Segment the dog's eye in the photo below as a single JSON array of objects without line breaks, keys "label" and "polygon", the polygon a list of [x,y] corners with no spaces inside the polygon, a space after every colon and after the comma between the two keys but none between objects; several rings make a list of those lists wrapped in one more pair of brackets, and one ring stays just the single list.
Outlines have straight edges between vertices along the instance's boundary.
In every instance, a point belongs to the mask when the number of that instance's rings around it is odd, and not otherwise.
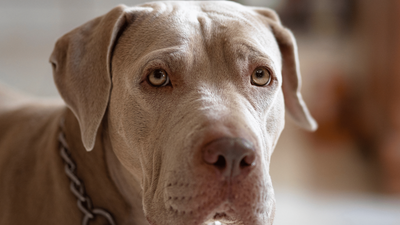
[{"label": "dog's eye", "polygon": [[155,69],[157,70],[153,70],[148,76],[148,80],[153,86],[157,86],[158,87],[167,85],[169,83],[169,79],[168,75],[165,70],[159,69]]},{"label": "dog's eye", "polygon": [[253,72],[251,78],[251,82],[253,85],[262,86],[269,84],[271,80],[271,76],[270,72],[266,69],[261,67],[257,67]]}]

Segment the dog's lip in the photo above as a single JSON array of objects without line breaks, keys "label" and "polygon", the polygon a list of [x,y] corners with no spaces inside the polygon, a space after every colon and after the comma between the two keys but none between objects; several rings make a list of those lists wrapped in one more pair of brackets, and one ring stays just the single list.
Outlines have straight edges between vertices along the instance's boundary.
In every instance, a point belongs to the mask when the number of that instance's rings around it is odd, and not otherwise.
[{"label": "dog's lip", "polygon": [[211,213],[210,213],[208,218],[211,220],[215,221],[226,222],[233,222],[234,220],[233,216],[231,215],[235,213],[234,212],[229,203],[230,202],[224,202],[226,203],[222,204]]},{"label": "dog's lip", "polygon": [[229,216],[224,212],[217,212],[213,217],[213,219],[217,221],[224,220],[231,220]]},{"label": "dog's lip", "polygon": [[[236,221],[235,216],[235,212],[228,202],[224,202],[226,203],[222,204],[214,210],[208,214],[208,216],[203,217],[203,221],[201,224],[207,223],[208,224],[212,222],[222,222],[224,225],[225,223],[230,224]],[[149,216],[145,216],[147,220],[150,225],[159,225],[153,221]]]},{"label": "dog's lip", "polygon": [[228,223],[226,224],[230,224],[236,220],[231,216],[229,212],[225,211],[223,212],[217,212],[213,214],[212,213],[212,218],[210,220],[214,222],[217,221],[224,223],[222,224]]}]

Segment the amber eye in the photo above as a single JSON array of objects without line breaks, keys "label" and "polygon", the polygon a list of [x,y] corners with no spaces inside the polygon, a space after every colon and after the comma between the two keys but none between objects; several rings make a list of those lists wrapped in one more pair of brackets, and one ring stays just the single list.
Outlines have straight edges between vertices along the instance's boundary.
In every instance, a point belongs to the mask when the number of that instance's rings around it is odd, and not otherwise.
[{"label": "amber eye", "polygon": [[159,69],[155,69],[157,70],[153,70],[148,76],[148,81],[154,86],[158,86],[156,87],[163,86],[164,86],[168,84],[169,83],[169,79],[168,75],[165,70]]},{"label": "amber eye", "polygon": [[271,76],[270,72],[266,69],[261,67],[257,67],[253,72],[251,76],[251,82],[253,85],[262,86],[269,84],[271,80]]}]

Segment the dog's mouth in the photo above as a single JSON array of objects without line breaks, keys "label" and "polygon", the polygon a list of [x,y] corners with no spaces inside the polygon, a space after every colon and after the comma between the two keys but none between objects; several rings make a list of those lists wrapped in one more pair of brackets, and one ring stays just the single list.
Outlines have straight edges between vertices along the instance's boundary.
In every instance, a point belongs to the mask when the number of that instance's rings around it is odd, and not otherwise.
[{"label": "dog's mouth", "polygon": [[223,225],[234,224],[234,222],[235,220],[228,214],[224,212],[218,212],[213,216],[214,224],[215,225]]},{"label": "dog's mouth", "polygon": [[[212,217],[202,223],[204,223],[210,225],[226,225],[233,224],[234,222],[233,218],[226,213],[224,212],[216,212]],[[147,221],[152,225],[156,225],[151,219],[147,217]]]},{"label": "dog's mouth", "polygon": [[221,225],[230,224],[234,221],[232,219],[227,213],[223,212],[216,212],[209,221],[209,222],[212,222],[206,224]]},{"label": "dog's mouth", "polygon": [[222,213],[216,213],[213,217],[213,219],[217,221],[224,220],[228,217],[226,213],[224,212],[220,212]]},{"label": "dog's mouth", "polygon": [[[233,215],[232,217],[232,213],[234,216],[234,213],[232,209],[228,206],[225,204],[217,209],[215,213],[211,213],[211,216],[210,221],[215,222],[221,222],[218,224],[233,224],[235,220]],[[217,224],[219,223],[215,223],[213,224]]]}]

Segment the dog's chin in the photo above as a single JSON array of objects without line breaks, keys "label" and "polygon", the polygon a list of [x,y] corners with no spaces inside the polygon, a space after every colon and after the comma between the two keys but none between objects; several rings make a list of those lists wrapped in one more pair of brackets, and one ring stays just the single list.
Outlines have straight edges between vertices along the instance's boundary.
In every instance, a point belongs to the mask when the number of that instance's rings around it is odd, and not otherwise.
[{"label": "dog's chin", "polygon": [[147,219],[150,225],[172,225],[172,224],[176,225],[181,224],[204,225],[208,225],[219,224],[217,222],[224,225],[243,224],[262,224],[264,223],[255,222],[254,217],[248,221],[242,220],[243,216],[244,215],[240,215],[240,212],[235,212],[227,202],[219,207],[213,210],[205,210],[209,212],[207,213],[193,213],[193,216],[187,215],[176,215],[173,219],[169,216],[169,220],[167,219],[153,218],[147,217]]},{"label": "dog's chin", "polygon": [[272,224],[274,213],[274,201],[273,197],[269,197],[262,202],[258,202],[265,199],[261,196],[253,194],[254,198],[247,197],[241,198],[235,198],[234,195],[228,195],[224,197],[218,196],[213,196],[210,201],[198,200],[201,204],[200,207],[193,208],[188,205],[168,205],[168,210],[163,209],[153,210],[147,216],[149,224],[154,225],[209,225],[213,224],[217,221],[225,225],[233,224],[250,225],[268,225]]},{"label": "dog's chin", "polygon": [[144,204],[145,213],[151,225],[202,225],[211,224],[216,221],[226,224],[257,225],[263,225],[272,224],[275,205],[273,190],[269,177],[265,176],[261,173],[253,173],[244,180],[243,179],[227,181],[204,181],[198,178],[200,184],[196,184],[181,182],[174,180],[167,182],[166,188],[162,189],[161,193],[155,195],[163,197]]},{"label": "dog's chin", "polygon": [[[195,224],[204,225],[208,225],[215,224],[215,222],[217,222],[228,225],[229,224],[237,224],[238,221],[235,218],[232,214],[224,211],[217,211],[211,213],[203,219],[201,220],[196,220]],[[147,217],[147,219],[150,225],[161,225],[157,223],[156,223],[150,218]],[[185,221],[179,222],[175,221],[174,225],[175,224],[187,224],[188,222],[189,221]]]}]

